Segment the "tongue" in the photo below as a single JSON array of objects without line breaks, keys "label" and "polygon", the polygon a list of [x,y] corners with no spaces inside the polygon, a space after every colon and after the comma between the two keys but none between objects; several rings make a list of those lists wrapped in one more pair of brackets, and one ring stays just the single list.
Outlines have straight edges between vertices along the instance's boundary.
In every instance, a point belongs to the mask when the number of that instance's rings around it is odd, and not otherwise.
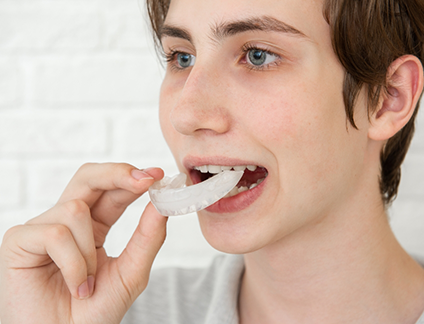
[{"label": "tongue", "polygon": [[265,168],[259,167],[254,171],[250,171],[247,169],[245,170],[243,175],[237,186],[238,187],[244,186],[249,188],[252,184],[257,182],[259,179],[263,179],[267,176],[267,172]]}]

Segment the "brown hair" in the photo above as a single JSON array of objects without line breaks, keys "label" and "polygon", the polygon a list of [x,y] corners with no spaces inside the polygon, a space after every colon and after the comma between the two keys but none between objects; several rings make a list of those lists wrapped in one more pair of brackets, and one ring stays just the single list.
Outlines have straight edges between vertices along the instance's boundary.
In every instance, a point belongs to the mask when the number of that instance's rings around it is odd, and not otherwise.
[{"label": "brown hair", "polygon": [[[343,96],[347,118],[352,126],[356,128],[354,117],[354,105],[363,86],[367,90],[368,98],[368,114],[374,113],[382,94],[391,95],[388,91],[387,72],[390,65],[393,61],[402,56],[408,54],[414,55],[424,62],[424,2],[420,0],[325,0],[323,10],[324,17],[330,25],[333,48],[346,72],[343,87]],[[380,156],[381,169],[380,182],[380,189],[384,203],[389,204],[394,200],[397,194],[401,173],[401,165],[404,160],[415,130],[415,120],[419,106],[418,102],[413,115],[408,123],[396,134],[388,140]],[[156,45],[160,46],[160,31],[169,8],[170,0],[146,0],[148,12],[154,35]]]},{"label": "brown hair", "polygon": [[[346,71],[343,92],[346,114],[351,124],[355,127],[354,116],[354,105],[361,89],[365,86],[368,94],[368,114],[373,113],[378,104],[383,91],[388,96],[387,70],[392,62],[403,55],[410,54],[414,55],[424,62],[424,1],[418,0],[326,0],[324,7],[324,15],[331,28],[333,49]],[[407,124],[396,134],[388,140],[380,156],[381,169],[380,182],[380,189],[385,205],[390,203],[396,198],[401,175],[401,167],[411,142],[415,128],[415,120],[419,106],[419,100],[413,115]]]}]

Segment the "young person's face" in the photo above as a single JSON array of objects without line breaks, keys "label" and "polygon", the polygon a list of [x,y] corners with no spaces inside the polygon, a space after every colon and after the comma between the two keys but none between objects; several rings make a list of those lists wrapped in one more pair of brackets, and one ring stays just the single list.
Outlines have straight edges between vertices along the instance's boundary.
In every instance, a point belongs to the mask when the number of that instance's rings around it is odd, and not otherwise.
[{"label": "young person's face", "polygon": [[[235,253],[243,253],[261,248],[327,216],[341,212],[360,189],[367,144],[367,117],[362,106],[354,112],[359,132],[347,123],[342,94],[344,71],[332,49],[329,27],[322,14],[322,2],[318,0],[201,0],[172,0],[166,20],[162,42],[165,53],[171,54],[161,91],[160,114],[162,130],[181,171],[191,176],[191,182],[199,182],[199,173],[193,170],[194,166],[211,165],[231,166],[238,165],[254,165],[264,167],[269,175],[259,186],[229,198],[224,198],[217,204],[199,213],[200,224],[204,235],[211,245],[220,250]],[[257,169],[248,181],[253,182],[265,174]]]}]

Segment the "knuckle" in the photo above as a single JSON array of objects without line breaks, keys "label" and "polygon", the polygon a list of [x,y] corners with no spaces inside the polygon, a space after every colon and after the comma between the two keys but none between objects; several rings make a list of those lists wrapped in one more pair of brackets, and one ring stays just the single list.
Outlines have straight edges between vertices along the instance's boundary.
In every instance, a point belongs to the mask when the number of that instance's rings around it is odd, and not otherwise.
[{"label": "knuckle", "polygon": [[74,179],[80,181],[84,180],[85,179],[91,175],[96,167],[97,163],[93,163],[89,162],[90,163],[85,163],[81,165],[75,174],[73,178]]},{"label": "knuckle", "polygon": [[64,203],[63,207],[67,215],[74,218],[83,219],[87,218],[90,214],[90,210],[88,206],[83,200],[75,199],[76,200],[71,200]]},{"label": "knuckle", "polygon": [[129,169],[127,168],[131,167],[133,166],[127,163],[121,162],[119,162],[114,165],[116,165],[120,168],[125,169]]},{"label": "knuckle", "polygon": [[62,241],[68,239],[71,234],[70,230],[65,225],[61,224],[54,224],[50,226],[49,226],[47,230],[46,231],[49,238],[53,241]]},{"label": "knuckle", "polygon": [[6,231],[3,237],[3,244],[7,243],[12,237],[24,227],[24,225],[18,225],[10,228]]},{"label": "knuckle", "polygon": [[81,165],[77,172],[77,173],[84,172],[85,172],[92,169],[97,163],[87,162],[89,163],[83,163],[85,164]]},{"label": "knuckle", "polygon": [[115,164],[117,168],[116,171],[117,171],[117,175],[122,176],[123,176],[127,175],[129,171],[133,169],[134,167],[133,165],[126,163],[120,162]]},{"label": "knuckle", "polygon": [[115,163],[113,166],[112,172],[114,180],[113,180],[115,184],[119,187],[121,187],[122,183],[121,183],[124,178],[125,178],[134,167],[129,164],[120,162],[121,163]]}]

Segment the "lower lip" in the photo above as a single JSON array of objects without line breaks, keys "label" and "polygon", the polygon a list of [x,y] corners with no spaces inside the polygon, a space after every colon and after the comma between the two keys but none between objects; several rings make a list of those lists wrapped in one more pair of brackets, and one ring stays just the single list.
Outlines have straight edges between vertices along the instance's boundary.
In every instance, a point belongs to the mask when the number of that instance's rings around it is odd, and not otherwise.
[{"label": "lower lip", "polygon": [[263,190],[265,183],[266,183],[266,179],[257,186],[249,190],[243,192],[231,197],[227,198],[223,198],[218,201],[205,209],[207,211],[213,213],[232,213],[239,212],[244,209],[251,205],[261,194]]}]

